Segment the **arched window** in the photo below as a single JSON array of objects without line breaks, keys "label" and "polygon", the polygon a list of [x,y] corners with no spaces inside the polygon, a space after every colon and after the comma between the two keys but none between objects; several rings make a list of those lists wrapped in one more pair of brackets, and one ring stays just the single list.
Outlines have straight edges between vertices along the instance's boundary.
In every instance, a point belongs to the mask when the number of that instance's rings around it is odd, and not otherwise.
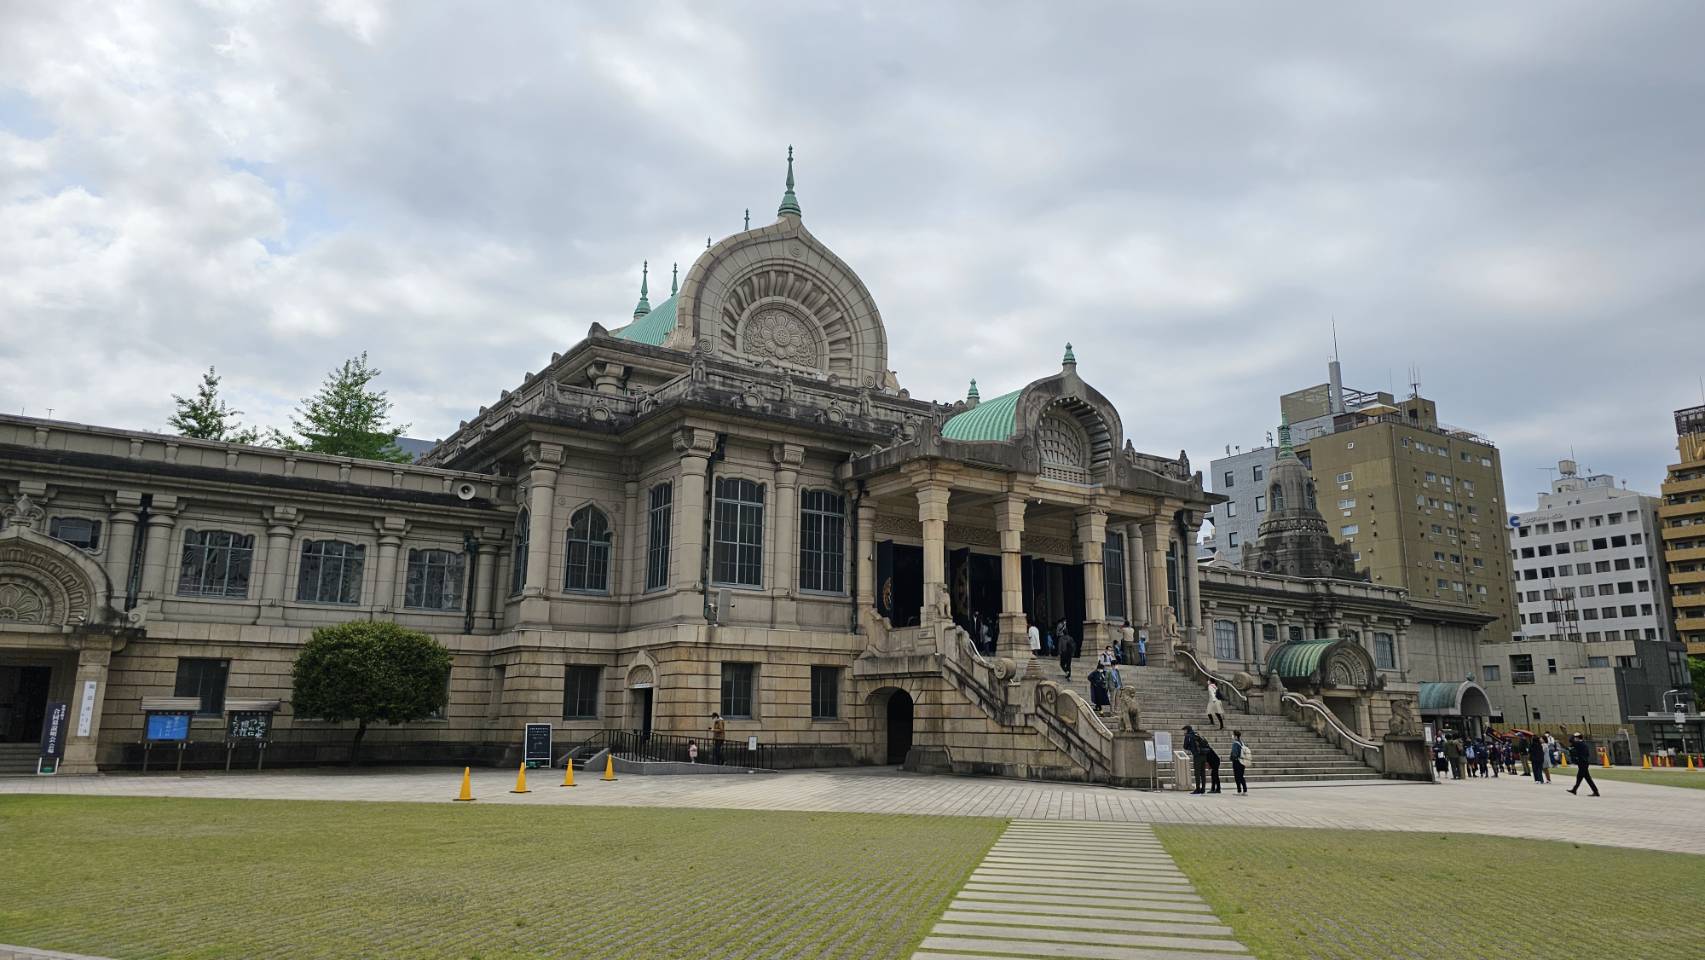
[{"label": "arched window", "polygon": [[1308,508],[1312,510],[1317,508],[1315,485],[1311,479],[1306,486],[1306,504]]},{"label": "arched window", "polygon": [[524,505],[518,512],[516,520],[512,564],[512,574],[511,595],[520,594],[525,586],[529,545],[530,517],[529,511]]},{"label": "arched window", "polygon": [[1269,503],[1270,509],[1274,512],[1282,512],[1285,508],[1284,495],[1281,486],[1275,482],[1269,486]]},{"label": "arched window", "polygon": [[608,593],[611,533],[606,515],[594,506],[587,505],[572,515],[568,532],[565,571],[565,590],[578,592]]}]

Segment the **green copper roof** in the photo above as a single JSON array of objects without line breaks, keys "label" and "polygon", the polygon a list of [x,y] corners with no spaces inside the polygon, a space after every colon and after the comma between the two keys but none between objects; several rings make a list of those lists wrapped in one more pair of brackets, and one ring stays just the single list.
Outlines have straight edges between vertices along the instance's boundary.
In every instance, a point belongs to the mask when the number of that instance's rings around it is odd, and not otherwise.
[{"label": "green copper roof", "polygon": [[1270,669],[1283,678],[1304,678],[1312,676],[1319,667],[1322,658],[1328,650],[1339,641],[1334,638],[1287,643],[1277,652]]},{"label": "green copper roof", "polygon": [[650,310],[647,314],[615,332],[617,338],[660,347],[676,325],[677,313],[677,300],[672,296]]},{"label": "green copper roof", "polygon": [[966,441],[1006,441],[1014,433],[1016,404],[1022,389],[981,402],[976,406],[949,419],[942,428],[942,436],[947,439]]},{"label": "green copper roof", "polygon": [[1455,682],[1424,682],[1419,684],[1419,711],[1425,713],[1453,712],[1457,709],[1459,689],[1464,685],[1462,681]]},{"label": "green copper roof", "polygon": [[795,183],[793,168],[793,148],[790,144],[788,151],[786,189],[778,210],[778,216],[790,215],[797,217],[803,216],[794,191]]},{"label": "green copper roof", "polygon": [[1061,362],[1064,364],[1075,364],[1076,361],[1071,342],[1067,342],[1065,346],[1065,352]]}]

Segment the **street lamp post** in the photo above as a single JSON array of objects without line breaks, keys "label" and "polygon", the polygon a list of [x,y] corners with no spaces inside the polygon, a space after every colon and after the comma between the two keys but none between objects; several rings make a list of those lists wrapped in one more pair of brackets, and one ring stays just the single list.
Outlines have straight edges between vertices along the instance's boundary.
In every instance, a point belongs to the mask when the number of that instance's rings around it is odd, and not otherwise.
[{"label": "street lamp post", "polygon": [[1532,721],[1532,714],[1529,708],[1528,699],[1528,695],[1524,693],[1522,695],[1524,707],[1523,727],[1530,725]]}]

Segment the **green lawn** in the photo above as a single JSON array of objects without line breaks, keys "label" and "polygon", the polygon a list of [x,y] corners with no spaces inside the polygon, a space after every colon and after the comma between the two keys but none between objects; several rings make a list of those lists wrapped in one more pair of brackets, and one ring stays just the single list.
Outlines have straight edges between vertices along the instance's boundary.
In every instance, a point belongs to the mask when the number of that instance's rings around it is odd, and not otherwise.
[{"label": "green lawn", "polygon": [[604,808],[50,797],[0,797],[0,942],[120,958],[330,958],[706,957],[895,958],[906,956],[1004,826],[1004,821],[966,818]]},{"label": "green lawn", "polygon": [[[1684,788],[1705,789],[1705,772],[1681,770],[1646,770],[1634,767],[1593,767],[1590,775],[1596,780],[1610,780],[1641,783]],[[1572,785],[1575,776],[1573,768],[1559,768],[1555,776],[1567,775],[1565,779]]]},{"label": "green lawn", "polygon": [[1705,857],[1542,841],[1448,834],[1311,830],[1290,828],[1156,826],[1156,833],[1216,911],[1261,960],[1360,960],[1389,957],[1423,960],[1478,958],[1529,960],[1567,956],[1605,960],[1700,956],[1705,950],[1705,912],[1698,908],[1705,887]]}]

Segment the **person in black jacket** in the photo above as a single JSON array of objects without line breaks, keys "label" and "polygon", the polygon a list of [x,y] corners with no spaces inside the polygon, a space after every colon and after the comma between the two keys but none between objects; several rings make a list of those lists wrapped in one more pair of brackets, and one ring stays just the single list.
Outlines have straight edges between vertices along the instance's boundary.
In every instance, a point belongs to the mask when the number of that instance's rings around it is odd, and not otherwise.
[{"label": "person in black jacket", "polygon": [[[1197,734],[1190,725],[1186,725],[1183,747],[1192,757],[1195,779],[1195,788],[1191,794],[1198,795],[1206,793],[1221,793],[1221,786],[1219,776],[1220,759],[1206,739]],[[1211,780],[1211,790],[1206,788]]]},{"label": "person in black jacket", "polygon": [[1571,734],[1569,750],[1570,762],[1574,764],[1577,770],[1577,777],[1574,787],[1567,791],[1575,795],[1583,781],[1592,791],[1592,796],[1596,797],[1601,796],[1590,774],[1591,757],[1587,742],[1578,734]]},{"label": "person in black jacket", "polygon": [[1527,743],[1532,775],[1535,782],[1542,784],[1546,782],[1544,776],[1544,768],[1546,760],[1543,741],[1536,735],[1529,734]]}]

